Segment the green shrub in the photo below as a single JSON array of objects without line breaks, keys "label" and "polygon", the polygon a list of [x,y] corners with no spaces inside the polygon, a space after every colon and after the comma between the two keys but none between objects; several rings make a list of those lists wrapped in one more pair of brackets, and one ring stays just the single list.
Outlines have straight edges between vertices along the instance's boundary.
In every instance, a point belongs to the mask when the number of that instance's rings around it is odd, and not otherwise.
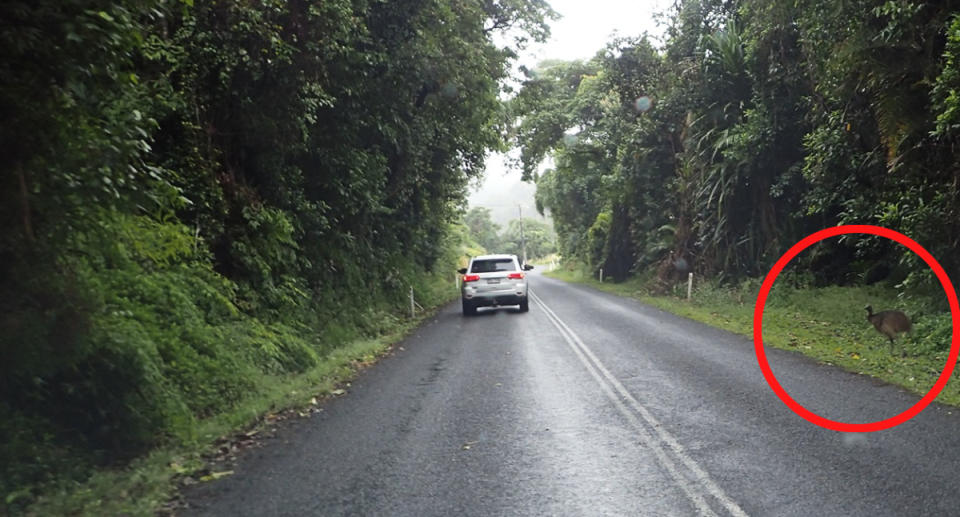
[{"label": "green shrub", "polygon": [[[195,253],[188,231],[180,225],[106,213],[100,231],[76,235],[70,244],[73,253],[62,255],[54,266],[66,274],[40,281],[26,280],[21,286],[29,291],[25,304],[9,313],[20,318],[3,320],[4,350],[9,350],[14,361],[6,363],[2,385],[4,417],[0,423],[0,457],[11,460],[3,462],[0,490],[10,491],[27,483],[42,481],[44,469],[68,457],[76,464],[71,470],[83,471],[83,465],[124,460],[164,441],[192,439],[196,420],[229,409],[255,389],[262,375],[304,371],[317,362],[317,352],[302,338],[303,333],[280,324],[265,324],[241,313],[234,304],[237,288],[214,272],[207,258]],[[25,451],[44,451],[35,457],[36,469],[23,462]]]}]

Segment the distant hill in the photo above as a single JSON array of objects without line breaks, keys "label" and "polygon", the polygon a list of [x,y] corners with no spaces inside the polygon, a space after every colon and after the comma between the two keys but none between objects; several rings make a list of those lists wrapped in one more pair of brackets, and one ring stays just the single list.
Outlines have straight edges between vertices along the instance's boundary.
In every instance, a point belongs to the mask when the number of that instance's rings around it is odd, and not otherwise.
[{"label": "distant hill", "polygon": [[468,199],[469,207],[481,206],[490,209],[493,221],[503,229],[510,221],[519,217],[518,206],[522,207],[523,217],[538,219],[552,225],[552,218],[544,217],[536,212],[535,199],[536,186],[532,183],[522,182],[520,171],[509,171],[503,161],[503,157],[499,155],[491,155],[487,161],[487,169],[481,185],[470,193]]}]

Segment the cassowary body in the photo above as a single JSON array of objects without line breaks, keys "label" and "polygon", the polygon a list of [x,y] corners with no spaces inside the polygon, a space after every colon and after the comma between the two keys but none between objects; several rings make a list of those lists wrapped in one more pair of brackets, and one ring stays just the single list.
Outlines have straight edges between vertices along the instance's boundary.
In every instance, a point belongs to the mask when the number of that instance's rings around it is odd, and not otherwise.
[{"label": "cassowary body", "polygon": [[886,310],[874,313],[871,305],[867,305],[864,309],[868,311],[867,320],[873,324],[877,331],[887,336],[890,342],[890,346],[891,354],[893,351],[894,339],[899,333],[908,332],[912,329],[912,325],[905,313],[895,310]]}]

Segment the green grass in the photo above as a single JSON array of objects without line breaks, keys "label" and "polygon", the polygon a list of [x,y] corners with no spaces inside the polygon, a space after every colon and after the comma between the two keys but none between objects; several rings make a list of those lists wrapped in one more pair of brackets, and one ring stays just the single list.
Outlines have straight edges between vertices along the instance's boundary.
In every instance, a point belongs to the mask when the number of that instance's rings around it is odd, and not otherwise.
[{"label": "green grass", "polygon": [[[926,394],[943,371],[949,349],[951,322],[949,312],[935,307],[929,300],[898,297],[895,290],[878,286],[862,287],[837,287],[792,289],[781,282],[775,285],[768,298],[763,317],[764,342],[768,346],[799,352],[825,364],[835,365],[852,372],[871,376],[902,387],[918,394]],[[610,293],[633,298],[666,311],[752,338],[754,306],[761,280],[749,280],[736,287],[722,287],[709,283],[695,286],[691,301],[686,300],[686,284],[678,285],[669,295],[653,295],[646,287],[645,279],[632,279],[622,283],[599,282],[576,270],[559,269],[546,275],[565,281],[581,283]],[[876,331],[866,319],[865,304],[871,304],[878,309],[897,308],[906,311],[914,320],[914,332],[899,339],[894,354],[890,353],[887,339]],[[960,383],[950,381],[937,398],[938,402],[960,407]],[[899,357],[904,348],[908,357]]]},{"label": "green grass", "polygon": [[318,401],[331,396],[361,370],[389,352],[392,344],[397,342],[435,312],[436,308],[457,296],[452,289],[415,319],[397,320],[380,338],[358,340],[340,346],[323,358],[318,365],[301,374],[267,377],[258,391],[232,409],[198,423],[197,440],[190,443],[159,448],[119,469],[99,469],[83,483],[66,481],[46,490],[27,511],[27,515],[155,515],[175,496],[181,477],[204,471],[208,463],[205,459],[220,444],[219,439],[240,431],[252,431],[265,427],[271,416],[286,410],[310,408]]}]

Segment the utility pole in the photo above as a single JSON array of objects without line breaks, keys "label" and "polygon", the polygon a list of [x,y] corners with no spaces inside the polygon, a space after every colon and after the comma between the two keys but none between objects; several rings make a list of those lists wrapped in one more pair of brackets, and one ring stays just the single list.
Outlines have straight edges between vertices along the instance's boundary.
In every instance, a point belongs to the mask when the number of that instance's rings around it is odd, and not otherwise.
[{"label": "utility pole", "polygon": [[522,264],[526,265],[527,261],[527,257],[526,253],[524,232],[523,228],[522,209],[522,205],[518,204],[518,208],[520,220],[521,245],[522,251]]}]

